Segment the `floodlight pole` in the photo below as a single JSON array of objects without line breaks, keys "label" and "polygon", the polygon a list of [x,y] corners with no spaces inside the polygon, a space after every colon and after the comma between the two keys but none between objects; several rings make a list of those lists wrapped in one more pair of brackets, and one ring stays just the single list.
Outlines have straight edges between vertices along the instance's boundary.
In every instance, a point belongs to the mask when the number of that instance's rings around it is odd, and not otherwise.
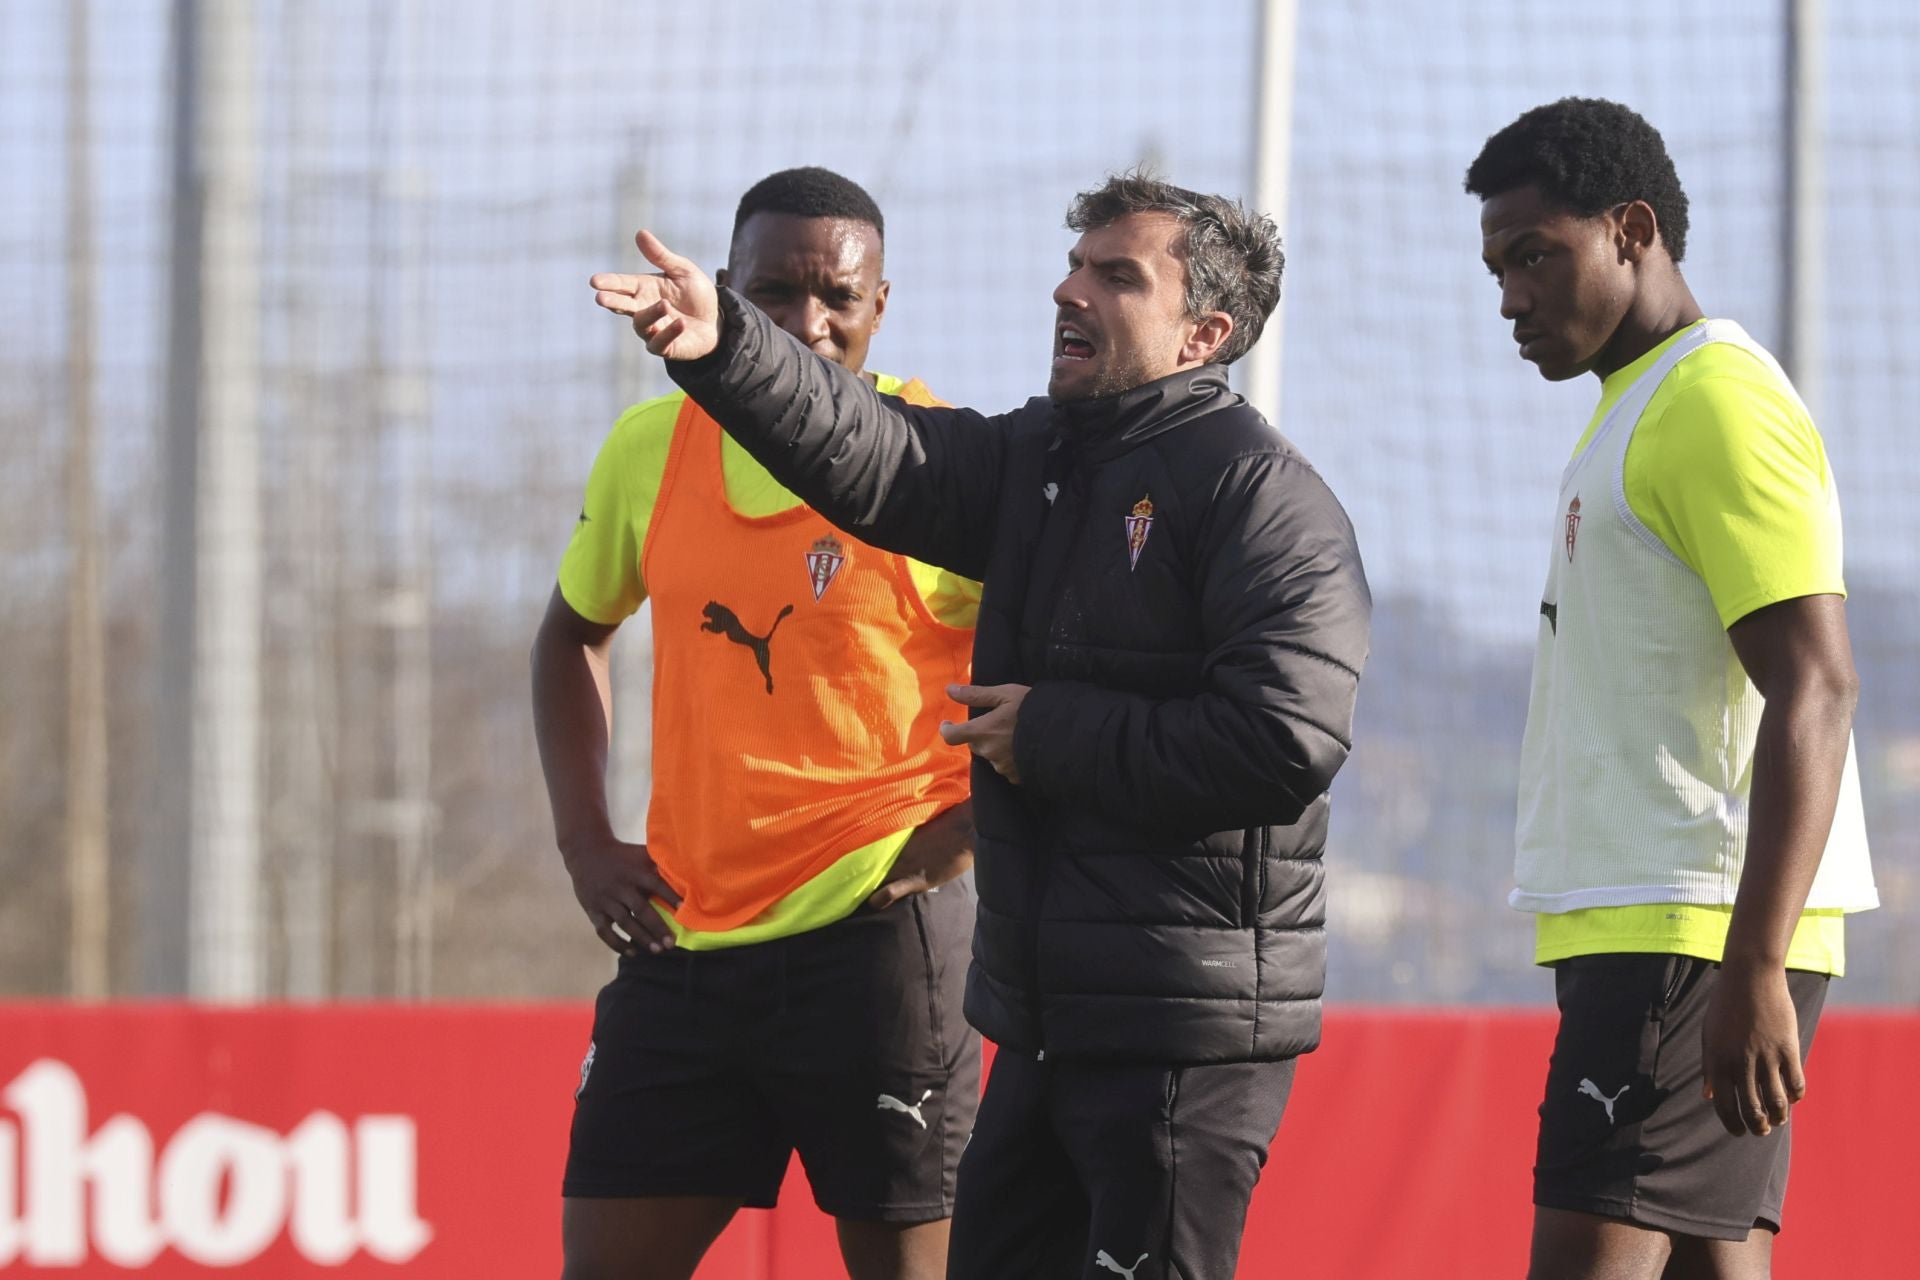
[{"label": "floodlight pole", "polygon": [[[1271,216],[1285,231],[1290,175],[1298,0],[1261,0],[1258,50],[1254,188],[1253,207]],[[1283,300],[1277,303],[1259,341],[1244,358],[1247,368],[1244,390],[1249,401],[1271,422],[1279,422],[1284,326],[1284,287]]]},{"label": "floodlight pole", "polygon": [[[651,794],[652,741],[651,700],[653,659],[652,610],[650,605],[631,618],[616,632],[610,649],[613,721],[606,785],[615,833],[623,840],[643,841]],[[637,133],[630,143],[631,159],[621,172],[616,191],[616,222],[613,251],[629,245],[636,230],[652,225],[651,136]],[[615,382],[620,404],[635,403],[672,389],[663,382],[662,363],[647,356],[646,349],[623,324],[608,327],[613,339]]]},{"label": "floodlight pole", "polygon": [[196,506],[188,987],[193,998],[246,1003],[265,994],[262,936],[262,519],[259,484],[259,199],[255,137],[253,6],[245,0],[202,0],[198,7],[199,82],[186,90],[201,95],[200,143],[202,205],[201,390]]},{"label": "floodlight pole", "polygon": [[1824,365],[1825,167],[1826,62],[1824,0],[1791,0],[1786,33],[1786,110],[1789,145],[1785,158],[1782,294],[1783,362],[1803,400],[1819,416]]},{"label": "floodlight pole", "polygon": [[200,103],[196,100],[200,61],[198,0],[173,0],[171,22],[170,238],[166,312],[162,319],[166,345],[160,553],[158,572],[158,652],[151,694],[154,721],[152,785],[140,821],[136,881],[139,906],[130,923],[136,938],[135,992],[147,995],[183,995],[188,987],[195,670],[196,524],[201,383],[202,194],[198,168]]},{"label": "floodlight pole", "polygon": [[110,991],[110,924],[108,747],[99,532],[94,470],[96,419],[93,392],[96,323],[90,89],[89,4],[72,0],[68,10],[69,47],[67,144],[68,262],[68,400],[67,509],[70,558],[67,573],[67,645],[68,675],[66,835],[70,906],[69,995],[80,1000],[103,1000]]}]

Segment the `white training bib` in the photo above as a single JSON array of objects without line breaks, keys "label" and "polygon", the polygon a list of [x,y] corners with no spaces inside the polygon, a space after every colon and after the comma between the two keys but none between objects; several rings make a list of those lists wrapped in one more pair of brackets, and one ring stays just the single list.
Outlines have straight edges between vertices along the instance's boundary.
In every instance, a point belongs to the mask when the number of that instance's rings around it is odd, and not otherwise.
[{"label": "white training bib", "polygon": [[[1680,338],[1629,388],[1565,471],[1556,509],[1522,755],[1513,907],[1543,913],[1654,903],[1732,905],[1744,863],[1757,729],[1764,704],[1726,636],[1706,583],[1632,513],[1625,492],[1625,461],[1634,430],[1660,384],[1684,358],[1711,342],[1732,343],[1758,356],[1791,389],[1772,357],[1729,321],[1707,321]],[[1807,908],[1858,911],[1877,906],[1851,739],[1836,814]]]}]

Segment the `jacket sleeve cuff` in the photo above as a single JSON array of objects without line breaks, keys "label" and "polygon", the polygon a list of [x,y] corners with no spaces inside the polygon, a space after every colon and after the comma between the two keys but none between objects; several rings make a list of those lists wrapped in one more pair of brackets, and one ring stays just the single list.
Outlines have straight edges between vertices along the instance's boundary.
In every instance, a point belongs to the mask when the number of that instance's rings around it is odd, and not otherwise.
[{"label": "jacket sleeve cuff", "polygon": [[719,317],[719,338],[715,349],[704,356],[685,361],[667,360],[663,362],[669,378],[689,393],[699,386],[708,385],[734,361],[751,336],[752,319],[747,310],[750,306],[739,294],[727,287],[718,287]]}]

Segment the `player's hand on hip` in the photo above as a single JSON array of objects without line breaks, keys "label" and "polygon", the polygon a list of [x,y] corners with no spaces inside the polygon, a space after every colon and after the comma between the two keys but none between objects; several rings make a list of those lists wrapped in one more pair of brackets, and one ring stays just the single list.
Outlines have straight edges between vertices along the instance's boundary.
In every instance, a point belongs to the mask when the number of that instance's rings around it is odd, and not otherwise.
[{"label": "player's hand on hip", "polygon": [[719,341],[719,307],[714,282],[691,261],[672,252],[648,230],[636,234],[636,243],[647,260],[661,270],[655,274],[633,275],[610,273],[595,274],[590,281],[598,306],[631,319],[634,328],[652,354],[671,360],[693,360],[712,353]]},{"label": "player's hand on hip", "polygon": [[1004,684],[994,686],[952,685],[947,688],[948,696],[966,706],[986,709],[985,713],[963,722],[943,722],[940,727],[941,736],[948,744],[964,744],[1010,782],[1018,785],[1021,781],[1014,755],[1014,740],[1020,706],[1031,687],[1023,684]]},{"label": "player's hand on hip", "polygon": [[1807,1095],[1801,1060],[1797,1016],[1784,969],[1774,966],[1755,968],[1724,966],[1708,1004],[1702,1030],[1703,1089],[1728,1133],[1764,1135],[1789,1120],[1791,1107]]},{"label": "player's hand on hip", "polygon": [[637,956],[642,948],[656,954],[674,946],[674,933],[648,900],[654,897],[674,908],[680,905],[680,896],[661,878],[645,846],[606,837],[580,843],[563,852],[576,897],[601,940],[617,954]]},{"label": "player's hand on hip", "polygon": [[911,895],[936,889],[961,875],[972,866],[974,853],[974,832],[971,802],[963,802],[944,811],[919,827],[903,846],[886,879],[866,900],[866,905],[873,910],[882,910]]}]

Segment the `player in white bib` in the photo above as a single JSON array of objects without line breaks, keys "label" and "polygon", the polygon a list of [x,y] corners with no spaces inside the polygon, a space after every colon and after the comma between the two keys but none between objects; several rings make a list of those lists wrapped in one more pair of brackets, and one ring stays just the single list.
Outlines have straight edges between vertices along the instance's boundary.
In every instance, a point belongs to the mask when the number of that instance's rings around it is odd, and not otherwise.
[{"label": "player in white bib", "polygon": [[1846,623],[1838,498],[1818,431],[1780,366],[1733,322],[1704,317],[1679,269],[1688,231],[1686,197],[1659,133],[1626,106],[1595,99],[1566,99],[1529,111],[1490,139],[1467,173],[1466,190],[1481,198],[1482,250],[1521,356],[1554,382],[1592,373],[1602,381],[1600,402],[1573,450],[1547,528],[1548,567],[1522,760],[1514,905],[1536,915],[1536,960],[1554,966],[1561,1020],[1541,1109],[1531,1273],[1538,1280],[1760,1279],[1768,1275],[1789,1165],[1789,1112],[1807,1093],[1803,1065],[1829,979],[1844,970],[1844,914],[1877,906],[1850,735],[1857,688]]}]

